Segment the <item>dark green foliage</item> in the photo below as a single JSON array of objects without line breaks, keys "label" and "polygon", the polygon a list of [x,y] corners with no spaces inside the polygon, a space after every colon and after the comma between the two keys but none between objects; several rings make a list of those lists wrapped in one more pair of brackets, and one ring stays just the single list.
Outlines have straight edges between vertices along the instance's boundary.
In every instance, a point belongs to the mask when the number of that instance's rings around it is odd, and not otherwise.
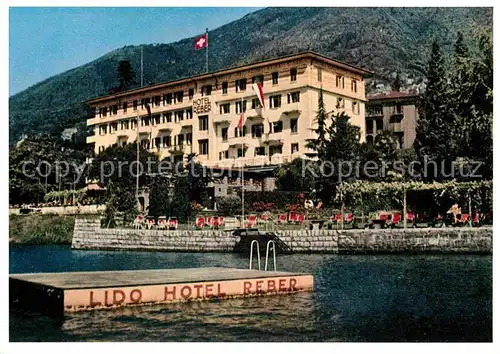
[{"label": "dark green foliage", "polygon": [[152,178],[152,182],[150,187],[149,200],[149,204],[148,215],[159,216],[170,216],[170,197],[169,193],[170,189],[170,179],[166,176],[158,175]]},{"label": "dark green foliage", "polygon": [[391,85],[392,92],[393,91],[400,91],[402,84],[399,74],[400,73],[397,73],[395,78]]},{"label": "dark green foliage", "polygon": [[121,60],[118,64],[117,70],[118,82],[119,82],[118,86],[118,90],[123,91],[128,89],[132,87],[135,83],[135,73],[133,69],[129,60]]},{"label": "dark green foliage", "polygon": [[[210,71],[295,53],[306,50],[310,50],[372,70],[380,77],[388,77],[392,72],[405,73],[419,79],[424,75],[430,41],[437,34],[441,43],[447,43],[445,50],[451,53],[454,33],[460,30],[467,36],[480,26],[488,26],[491,32],[492,8],[321,8],[268,8],[260,10],[210,32],[210,54],[209,61]],[[120,61],[128,60],[133,68],[140,67],[140,46],[127,46],[111,52],[89,63],[43,81],[11,97],[9,101],[9,139],[12,144],[24,134],[30,135],[39,132],[60,133],[63,129],[84,121],[88,114],[84,102],[89,99],[107,93],[107,89],[116,85],[116,69]],[[193,47],[193,38],[187,38],[175,43],[143,45],[144,53],[144,85],[195,75],[205,71],[205,51],[194,52]]]},{"label": "dark green foliage", "polygon": [[225,197],[219,197],[216,199],[217,205],[217,209],[219,214],[224,216],[228,216],[241,215],[242,209],[241,202],[241,198],[237,196],[227,196]]},{"label": "dark green foliage", "polygon": [[318,158],[323,159],[326,154],[326,135],[327,129],[326,125],[328,122],[329,115],[326,111],[323,96],[323,90],[321,89],[319,93],[318,104],[318,108],[315,120],[317,126],[315,130],[315,138],[307,140],[306,147],[315,150],[318,154]]},{"label": "dark green foliage", "polygon": [[[315,183],[315,178],[309,169],[305,168],[305,166],[310,164],[310,161],[304,160],[300,158],[297,158],[288,164],[280,165],[275,172],[276,178],[276,188],[283,191],[301,191],[310,192],[314,189]],[[311,164],[311,168],[316,168],[316,164]]]},{"label": "dark green foliage", "polygon": [[[245,210],[253,210],[255,203],[274,203],[276,209],[284,210],[287,205],[299,203],[300,199],[299,196],[302,194],[306,199],[310,199],[310,193],[294,191],[267,191],[265,192],[245,192]],[[240,205],[240,214],[241,212],[241,203]]]},{"label": "dark green foliage", "polygon": [[75,216],[61,216],[53,214],[37,215],[9,215],[9,242],[25,244],[71,244],[73,233],[75,220]]}]

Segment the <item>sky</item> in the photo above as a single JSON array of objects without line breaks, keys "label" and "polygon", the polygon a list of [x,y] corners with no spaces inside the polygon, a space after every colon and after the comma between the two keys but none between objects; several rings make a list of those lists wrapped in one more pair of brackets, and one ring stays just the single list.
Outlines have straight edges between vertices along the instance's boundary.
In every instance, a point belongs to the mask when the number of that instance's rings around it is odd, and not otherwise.
[{"label": "sky", "polygon": [[207,8],[162,8],[156,7],[140,8],[124,7],[120,8],[90,7],[84,8],[10,7],[9,15],[9,97],[47,78],[91,61],[115,49],[128,45],[156,43],[167,43],[204,33],[206,28],[213,29],[242,17],[259,8],[237,8],[233,7]]}]

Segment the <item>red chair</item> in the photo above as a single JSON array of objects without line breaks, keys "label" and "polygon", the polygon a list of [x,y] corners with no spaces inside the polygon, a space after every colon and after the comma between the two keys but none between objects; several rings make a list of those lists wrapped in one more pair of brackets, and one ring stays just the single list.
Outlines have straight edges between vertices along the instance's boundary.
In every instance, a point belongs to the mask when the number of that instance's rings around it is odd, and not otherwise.
[{"label": "red chair", "polygon": [[138,215],[134,221],[133,224],[134,228],[138,229],[143,227],[144,225],[144,216],[142,215]]},{"label": "red chair", "polygon": [[353,222],[354,218],[352,213],[347,213],[349,214],[346,214],[344,221],[345,223],[349,223],[348,224]]},{"label": "red chair", "polygon": [[342,214],[335,214],[337,215],[333,216],[330,218],[331,222],[335,223],[339,223],[342,218]]},{"label": "red chair", "polygon": [[381,221],[385,221],[389,220],[389,215],[385,213],[380,213],[379,216],[379,220]]},{"label": "red chair", "polygon": [[469,220],[469,214],[465,213],[460,215],[460,219],[458,220],[458,224],[465,225]]},{"label": "red chair", "polygon": [[288,222],[292,223],[297,221],[297,216],[296,212],[290,212],[288,218]]},{"label": "red chair", "polygon": [[212,226],[212,217],[207,217],[206,220],[205,226],[210,227]]},{"label": "red chair", "polygon": [[220,225],[219,222],[218,218],[213,218],[212,221],[212,228],[217,229],[218,229]]},{"label": "red chair", "polygon": [[197,217],[195,223],[195,227],[198,229],[203,229],[205,225],[205,221],[204,217]]},{"label": "red chair", "polygon": [[413,223],[415,220],[415,214],[412,212],[407,212],[407,216],[406,217],[407,221],[409,221]]},{"label": "red chair", "polygon": [[398,225],[401,220],[401,214],[399,213],[393,213],[391,216],[390,224],[393,226],[394,226]]},{"label": "red chair", "polygon": [[286,223],[287,219],[287,215],[285,214],[282,214],[278,215],[278,221],[277,219],[278,224],[281,224]]},{"label": "red chair", "polygon": [[225,220],[224,216],[220,216],[218,219],[219,224],[220,226],[224,226],[225,224]]},{"label": "red chair", "polygon": [[176,230],[178,227],[178,220],[175,218],[169,218],[168,222],[169,228],[170,229]]},{"label": "red chair", "polygon": [[155,226],[155,222],[154,218],[147,218],[147,222],[146,225],[148,229],[153,229]]},{"label": "red chair", "polygon": [[157,222],[158,228],[159,229],[165,229],[167,224],[166,216],[160,216],[158,219],[158,224]]},{"label": "red chair", "polygon": [[257,215],[249,215],[247,220],[247,224],[246,227],[249,228],[253,228],[256,222],[257,217],[255,216]]},{"label": "red chair", "polygon": [[269,220],[269,215],[267,214],[261,214],[260,219],[259,217],[259,222],[263,223],[267,223]]},{"label": "red chair", "polygon": [[299,224],[303,224],[305,220],[305,214],[302,213],[298,215],[297,218],[296,222]]},{"label": "red chair", "polygon": [[474,214],[473,221],[473,225],[478,226],[480,225],[480,214],[476,212]]}]

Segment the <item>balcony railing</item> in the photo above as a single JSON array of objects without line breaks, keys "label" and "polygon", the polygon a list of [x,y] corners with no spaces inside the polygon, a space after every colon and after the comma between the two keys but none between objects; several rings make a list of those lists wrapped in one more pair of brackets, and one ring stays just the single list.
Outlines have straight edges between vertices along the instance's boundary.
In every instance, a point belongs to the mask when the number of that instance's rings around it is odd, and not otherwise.
[{"label": "balcony railing", "polygon": [[295,113],[299,113],[301,112],[300,107],[300,102],[293,102],[295,103],[284,104],[283,107],[283,113],[287,115]]},{"label": "balcony railing", "polygon": [[382,107],[373,108],[373,107],[371,108],[367,108],[366,113],[366,117],[378,117],[383,116],[383,111]]}]

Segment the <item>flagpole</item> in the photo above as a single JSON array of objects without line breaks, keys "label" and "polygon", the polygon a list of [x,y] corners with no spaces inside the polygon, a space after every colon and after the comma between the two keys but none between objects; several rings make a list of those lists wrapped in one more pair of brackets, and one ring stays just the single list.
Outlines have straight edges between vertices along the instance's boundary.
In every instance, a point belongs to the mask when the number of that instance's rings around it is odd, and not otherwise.
[{"label": "flagpole", "polygon": [[209,46],[208,39],[208,28],[206,28],[206,39],[207,43],[206,48],[206,72],[208,73],[209,70],[208,65],[208,44]]},{"label": "flagpole", "polygon": [[[136,153],[136,185],[136,197],[138,208],[140,207],[139,192],[139,157],[140,153],[139,142],[139,111],[137,111],[137,120],[136,125],[137,137],[136,142],[137,146]],[[143,47],[141,44],[141,79],[140,77],[141,83],[141,89],[143,86]]]},{"label": "flagpole", "polygon": [[[242,151],[242,159],[241,170],[242,190],[242,223],[244,226],[244,171],[243,167],[244,163],[243,164],[244,158],[244,142],[243,144],[244,139],[242,139],[241,147]],[[244,111],[243,113],[243,98],[241,98],[241,111],[240,113],[243,118]],[[244,137],[243,136],[243,129],[244,123],[242,120],[242,124],[240,132],[240,136]]]}]

